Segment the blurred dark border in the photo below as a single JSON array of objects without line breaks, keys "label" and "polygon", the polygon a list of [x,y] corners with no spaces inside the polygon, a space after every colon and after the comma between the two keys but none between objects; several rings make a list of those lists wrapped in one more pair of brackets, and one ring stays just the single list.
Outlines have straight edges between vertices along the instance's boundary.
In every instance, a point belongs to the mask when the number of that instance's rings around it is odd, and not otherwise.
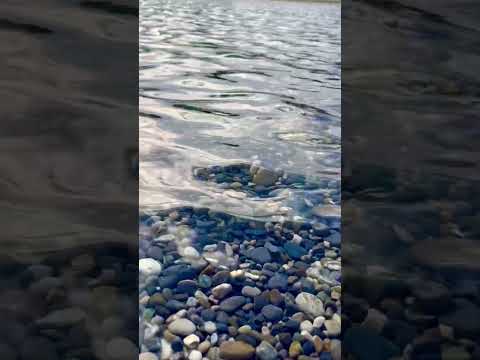
[{"label": "blurred dark border", "polygon": [[357,1],[344,0],[342,4],[342,217],[343,334],[342,355],[345,359],[379,360],[386,359],[480,359],[480,253],[478,237],[480,233],[479,147],[478,136],[480,77],[478,70],[480,3],[472,1],[361,0]]},{"label": "blurred dark border", "polygon": [[36,1],[3,1],[0,5],[1,70],[0,171],[0,221],[1,227],[0,282],[0,356],[1,360],[112,359],[130,359],[138,357],[138,293],[137,287],[138,234],[138,2],[129,0],[93,1],[44,0]]}]

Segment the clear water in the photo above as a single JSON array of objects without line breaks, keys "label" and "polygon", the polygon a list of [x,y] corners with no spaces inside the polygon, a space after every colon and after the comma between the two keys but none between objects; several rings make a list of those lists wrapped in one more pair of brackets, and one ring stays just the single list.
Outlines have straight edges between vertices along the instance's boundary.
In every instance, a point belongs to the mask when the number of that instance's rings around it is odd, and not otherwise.
[{"label": "clear water", "polygon": [[191,168],[199,166],[221,165],[259,160],[267,166],[306,176],[311,181],[331,179],[337,188],[340,177],[340,54],[340,4],[313,2],[270,1],[142,0],[140,4],[140,79],[139,92],[140,114],[140,205],[143,210],[169,208],[184,205],[202,205],[239,215],[258,216],[281,214],[285,206],[295,209],[303,194],[297,199],[294,191],[284,196],[262,199],[237,199],[219,188],[194,179]]}]

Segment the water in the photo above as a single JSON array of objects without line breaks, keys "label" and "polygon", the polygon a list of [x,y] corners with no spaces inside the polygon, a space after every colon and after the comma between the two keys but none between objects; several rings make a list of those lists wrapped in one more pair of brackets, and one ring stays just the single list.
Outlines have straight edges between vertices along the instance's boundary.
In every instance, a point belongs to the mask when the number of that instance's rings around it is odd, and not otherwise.
[{"label": "water", "polygon": [[[284,206],[299,210],[305,194],[301,193],[297,199],[294,191],[282,197],[236,199],[216,186],[194,179],[191,168],[259,160],[266,166],[306,176],[310,182],[340,181],[340,4],[278,1],[193,1],[143,0],[140,5],[140,90],[140,206],[142,210],[170,208],[182,205],[201,205],[244,216],[281,215]],[[338,190],[338,184],[330,185]]]}]

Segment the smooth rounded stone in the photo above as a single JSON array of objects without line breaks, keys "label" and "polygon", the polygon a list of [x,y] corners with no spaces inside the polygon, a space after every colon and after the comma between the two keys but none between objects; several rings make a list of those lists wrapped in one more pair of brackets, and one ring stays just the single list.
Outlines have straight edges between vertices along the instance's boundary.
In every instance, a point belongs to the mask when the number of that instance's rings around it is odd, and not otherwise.
[{"label": "smooth rounded stone", "polygon": [[193,247],[192,246],[188,246],[183,249],[183,253],[182,251],[184,257],[195,259],[200,257],[200,253]]},{"label": "smooth rounded stone", "polygon": [[211,334],[217,331],[217,327],[215,323],[211,321],[206,321],[204,325],[204,329],[207,333]]},{"label": "smooth rounded stone", "polygon": [[280,308],[276,306],[272,305],[268,305],[264,307],[263,308],[261,312],[264,317],[269,321],[274,321],[272,322],[280,321],[283,317],[283,310]]},{"label": "smooth rounded stone", "polygon": [[368,311],[367,315],[362,324],[362,326],[369,328],[373,330],[378,333],[381,333],[388,319],[384,314],[377,310],[371,307]]},{"label": "smooth rounded stone", "polygon": [[210,307],[210,303],[208,298],[202,291],[198,290],[197,290],[194,295],[195,297],[198,301],[203,307],[208,308]]},{"label": "smooth rounded stone", "polygon": [[263,340],[260,344],[256,349],[256,355],[257,359],[264,360],[276,360],[278,355],[277,352],[273,346],[269,343]]},{"label": "smooth rounded stone", "polygon": [[178,282],[176,289],[177,294],[178,293],[184,293],[190,295],[194,295],[197,289],[198,285],[196,281],[188,279],[184,280],[182,280]]},{"label": "smooth rounded stone", "polygon": [[412,295],[416,298],[416,302],[424,312],[431,314],[434,314],[443,312],[451,308],[451,294],[448,288],[442,284],[431,281],[420,281],[417,283],[412,285]]},{"label": "smooth rounded stone", "polygon": [[161,351],[159,355],[160,355],[160,360],[170,360],[171,357],[173,353],[172,345],[164,339],[161,339]]},{"label": "smooth rounded stone", "polygon": [[214,287],[211,291],[212,291],[212,295],[217,299],[222,299],[226,297],[232,290],[232,285],[228,283],[224,283]]},{"label": "smooth rounded stone", "polygon": [[240,341],[225,341],[220,346],[220,358],[227,360],[246,360],[250,359],[254,356],[255,352],[255,348],[248,344],[244,342]]},{"label": "smooth rounded stone", "polygon": [[360,327],[352,327],[347,329],[342,343],[342,348],[346,353],[350,353],[356,358],[360,360],[383,360],[392,358],[401,354],[401,350],[385,338],[379,335],[371,330]]},{"label": "smooth rounded stone", "polygon": [[211,278],[212,282],[212,286],[216,286],[223,283],[227,283],[229,281],[230,277],[230,272],[225,270],[224,271],[220,271],[218,272]]},{"label": "smooth rounded stone", "polygon": [[300,310],[313,317],[317,317],[323,315],[325,311],[324,312],[324,307],[323,303],[319,298],[312,294],[304,292],[301,293],[296,296],[295,302]]},{"label": "smooth rounded stone", "polygon": [[324,343],[322,339],[318,336],[317,335],[313,337],[313,342],[315,349],[317,353],[321,353],[323,351]]},{"label": "smooth rounded stone", "polygon": [[193,334],[187,336],[183,339],[183,343],[189,348],[195,348],[200,343],[200,339],[197,335]]},{"label": "smooth rounded stone", "polygon": [[192,307],[196,307],[198,303],[198,300],[197,299],[193,297],[190,297],[187,299],[186,306],[191,308]]},{"label": "smooth rounded stone", "polygon": [[300,260],[302,256],[306,255],[308,253],[306,249],[299,245],[293,242],[286,242],[283,247],[285,251],[291,259],[298,260]]},{"label": "smooth rounded stone", "polygon": [[277,289],[272,289],[269,293],[269,301],[274,305],[279,306],[283,306],[285,300],[283,294]]},{"label": "smooth rounded stone", "polygon": [[156,260],[152,258],[142,258],[144,259],[139,259],[139,270],[140,274],[144,276],[148,276],[157,275],[161,273],[162,269],[162,267],[160,263]]},{"label": "smooth rounded stone", "polygon": [[274,289],[287,290],[288,286],[288,278],[287,276],[283,274],[278,273],[271,277],[267,284],[268,289]]},{"label": "smooth rounded stone", "polygon": [[455,306],[452,307],[452,311],[440,317],[439,319],[442,324],[450,326],[454,328],[455,336],[466,337],[475,337],[480,331],[480,314],[480,307],[469,301],[464,299],[454,299]]},{"label": "smooth rounded stone", "polygon": [[233,296],[224,300],[220,303],[220,308],[222,311],[231,312],[235,311],[237,309],[242,306],[246,303],[246,298],[243,296]]},{"label": "smooth rounded stone", "polygon": [[323,325],[325,321],[325,317],[321,316],[319,316],[315,318],[313,322],[313,327],[316,328],[321,328]]},{"label": "smooth rounded stone", "polygon": [[197,349],[203,354],[207,352],[210,349],[211,345],[210,341],[206,340],[205,340],[198,345]]},{"label": "smooth rounded stone", "polygon": [[261,290],[256,287],[248,286],[244,286],[241,292],[243,296],[251,297],[254,298],[259,295],[261,294]]},{"label": "smooth rounded stone", "polygon": [[217,315],[215,311],[211,309],[205,309],[201,311],[201,316],[204,321],[211,321],[215,320],[215,319]]},{"label": "smooth rounded stone", "polygon": [[292,358],[296,358],[300,355],[301,355],[303,351],[301,343],[297,341],[293,341],[290,346],[288,352],[290,357]]},{"label": "smooth rounded stone", "polygon": [[341,341],[336,339],[332,339],[330,345],[330,351],[333,360],[342,360],[342,354],[341,345]]},{"label": "smooth rounded stone", "polygon": [[212,347],[208,350],[207,357],[210,360],[220,360],[220,351],[218,347]]},{"label": "smooth rounded stone", "polygon": [[246,256],[250,259],[256,263],[262,264],[262,265],[271,261],[272,259],[270,253],[268,249],[264,247],[258,247],[252,249],[248,251],[247,252]]},{"label": "smooth rounded stone", "polygon": [[198,283],[199,287],[203,288],[207,288],[211,287],[212,283],[212,279],[207,275],[206,275],[203,274],[198,277]]},{"label": "smooth rounded stone", "polygon": [[215,345],[218,341],[218,335],[217,333],[213,333],[210,338],[210,341],[212,345]]},{"label": "smooth rounded stone", "polygon": [[126,360],[133,359],[138,357],[138,348],[133,342],[126,338],[122,337],[116,337],[107,342],[105,347],[105,351],[108,358],[112,360]]},{"label": "smooth rounded stone", "polygon": [[202,360],[203,355],[202,354],[201,352],[197,350],[192,350],[194,351],[191,351],[188,357],[189,360]]},{"label": "smooth rounded stone", "polygon": [[70,308],[66,309],[54,311],[48,314],[44,317],[36,321],[36,324],[41,327],[65,327],[72,326],[82,321],[86,318],[86,313],[82,309],[78,308]]},{"label": "smooth rounded stone", "polygon": [[59,359],[56,349],[53,342],[43,337],[30,337],[25,339],[20,348],[19,353],[22,360],[36,359],[43,360],[55,360]]},{"label": "smooth rounded stone", "polygon": [[139,354],[139,360],[158,360],[158,358],[156,354],[151,352],[143,352]]},{"label": "smooth rounded stone", "polygon": [[312,209],[313,214],[319,217],[324,218],[330,219],[333,218],[340,218],[341,216],[341,210],[340,206],[336,205],[326,205],[322,206],[318,206]]},{"label": "smooth rounded stone", "polygon": [[261,167],[256,170],[256,171],[253,176],[252,182],[256,185],[264,186],[268,187],[271,186],[275,184],[279,178],[279,174],[271,170]]},{"label": "smooth rounded stone", "polygon": [[172,333],[177,335],[186,336],[191,334],[195,332],[196,328],[195,324],[191,321],[187,319],[177,319],[168,325],[168,330]]},{"label": "smooth rounded stone", "polygon": [[313,323],[308,320],[304,320],[300,325],[300,329],[309,333],[313,330]]}]

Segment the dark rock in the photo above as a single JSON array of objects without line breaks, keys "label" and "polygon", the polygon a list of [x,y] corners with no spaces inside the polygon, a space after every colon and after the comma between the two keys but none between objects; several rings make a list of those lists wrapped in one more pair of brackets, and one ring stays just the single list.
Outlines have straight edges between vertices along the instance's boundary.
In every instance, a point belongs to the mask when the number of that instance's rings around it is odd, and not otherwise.
[{"label": "dark rock", "polygon": [[359,360],[384,360],[401,354],[401,352],[399,348],[383,337],[370,330],[359,327],[352,327],[346,331],[342,345],[342,348],[345,354],[349,353]]},{"label": "dark rock", "polygon": [[224,300],[220,303],[220,309],[227,312],[232,312],[242,306],[246,303],[246,298],[243,296],[233,296]]},{"label": "dark rock", "polygon": [[279,289],[284,291],[287,290],[288,286],[288,278],[287,276],[283,274],[277,273],[268,281],[267,286],[270,289]]},{"label": "dark rock", "polygon": [[283,318],[283,310],[280,308],[276,306],[272,305],[268,305],[264,307],[263,306],[262,313],[267,320],[270,321],[274,322],[279,321]]},{"label": "dark rock", "polygon": [[297,244],[292,242],[287,242],[283,247],[289,257],[295,260],[299,260],[300,258],[308,253],[304,248]]}]

